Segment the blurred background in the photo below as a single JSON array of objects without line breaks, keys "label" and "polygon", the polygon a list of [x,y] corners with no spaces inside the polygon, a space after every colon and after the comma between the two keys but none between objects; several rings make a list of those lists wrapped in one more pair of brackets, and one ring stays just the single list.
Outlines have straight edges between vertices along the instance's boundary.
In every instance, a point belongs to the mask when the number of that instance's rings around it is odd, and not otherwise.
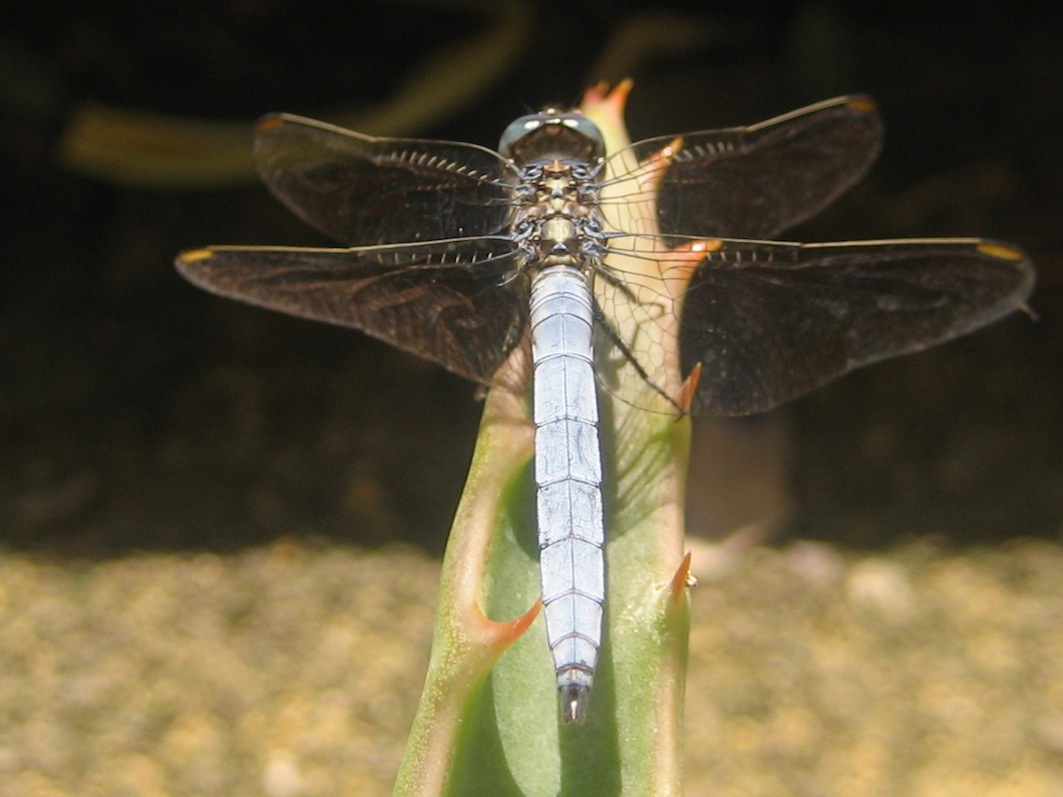
[{"label": "blurred background", "polygon": [[701,426],[691,482],[691,532],[702,537],[704,585],[696,594],[691,683],[690,793],[747,794],[933,793],[1058,794],[1063,788],[1063,698],[1058,691],[1063,517],[1063,149],[1063,13],[1022,2],[925,2],[911,15],[886,2],[699,3],[261,0],[138,4],[6,0],[0,14],[0,228],[4,249],[0,294],[0,794],[387,794],[427,661],[435,573],[474,441],[479,411],[474,385],[351,331],[300,321],[208,296],[180,280],[171,265],[177,251],[214,243],[327,245],[257,184],[250,159],[250,126],[263,112],[286,111],[326,119],[367,133],[467,140],[493,147],[507,122],[546,103],[574,104],[589,84],[635,78],[627,119],[633,138],[754,122],[840,93],[870,93],[881,103],[886,148],[868,178],[823,215],[786,235],[796,240],[982,235],[1022,245],[1039,267],[1032,319],[1019,314],[957,343],[857,372],[767,418]]}]

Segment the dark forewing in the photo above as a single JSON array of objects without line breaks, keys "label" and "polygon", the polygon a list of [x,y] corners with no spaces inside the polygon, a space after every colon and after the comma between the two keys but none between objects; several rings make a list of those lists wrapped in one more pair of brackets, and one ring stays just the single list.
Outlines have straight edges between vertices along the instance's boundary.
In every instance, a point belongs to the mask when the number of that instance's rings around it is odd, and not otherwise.
[{"label": "dark forewing", "polygon": [[765,411],[860,366],[942,342],[989,323],[1022,306],[1033,285],[1033,268],[1022,252],[1008,246],[969,238],[948,241],[866,242],[806,245],[724,240],[722,247],[707,257],[694,276],[684,300],[681,327],[681,360],[685,374],[699,361],[703,367],[694,410],[736,415]]},{"label": "dark forewing", "polygon": [[[699,132],[680,136],[681,146],[671,162],[662,181],[657,201],[659,230],[666,235],[749,238],[768,238],[818,213],[863,176],[879,152],[882,132],[881,122],[872,99],[856,96],[829,100],[749,127]],[[641,162],[675,141],[675,136],[644,140],[632,145]]]},{"label": "dark forewing", "polygon": [[395,346],[434,361],[459,374],[486,384],[520,339],[527,315],[522,279],[507,279],[513,270],[511,242],[501,238],[480,238],[395,246],[334,249],[215,247],[183,253],[176,262],[178,270],[190,281],[214,293],[299,316],[356,328]]},{"label": "dark forewing", "polygon": [[371,245],[476,236],[497,233],[506,226],[508,162],[488,149],[470,144],[370,137],[310,119],[281,114],[263,118],[255,128],[254,157],[260,175],[278,198],[308,223],[346,245]]}]

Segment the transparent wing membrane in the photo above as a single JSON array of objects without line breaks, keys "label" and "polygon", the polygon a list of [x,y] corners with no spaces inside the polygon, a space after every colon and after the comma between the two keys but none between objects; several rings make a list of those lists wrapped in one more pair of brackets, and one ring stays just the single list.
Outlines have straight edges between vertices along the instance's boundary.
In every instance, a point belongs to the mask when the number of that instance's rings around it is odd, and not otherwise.
[{"label": "transparent wing membrane", "polygon": [[[862,177],[879,151],[882,130],[873,100],[858,96],[833,99],[751,126],[648,139],[614,154],[598,169],[596,193],[610,252],[600,273],[592,275],[599,330],[596,339],[602,386],[636,404],[674,412],[675,379],[700,362],[704,372],[693,409],[732,414],[763,411],[858,366],[961,334],[1019,307],[1032,286],[1032,267],[1017,250],[973,240],[796,245],[760,241],[814,215]],[[374,138],[301,117],[274,114],[256,126],[254,156],[262,177],[278,197],[313,226],[356,249],[311,250],[217,247],[201,262],[182,261],[183,272],[211,290],[296,314],[356,327],[485,384],[524,331],[527,287],[509,228],[520,200],[521,171],[511,160],[481,146],[451,142]],[[667,352],[662,342],[679,335],[680,354]],[[714,242],[712,251],[694,252],[700,241]],[[634,379],[646,383],[648,391],[634,389]]]},{"label": "transparent wing membrane", "polygon": [[398,347],[434,361],[463,376],[487,384],[511,350],[519,343],[527,320],[526,280],[513,278],[513,243],[507,239],[482,237],[406,245],[336,249],[315,249],[276,247],[217,247],[185,253],[178,261],[178,268],[190,281],[213,292],[302,317],[353,327]]},{"label": "transparent wing membrane", "polygon": [[374,245],[495,234],[505,229],[509,214],[510,187],[517,179],[510,162],[490,150],[471,144],[371,137],[313,120],[287,115],[272,115],[258,122],[254,139],[254,158],[261,177],[277,197],[309,224],[342,243],[350,245]]},{"label": "transparent wing membrane", "polygon": [[640,274],[630,283],[620,271],[599,290],[599,301],[624,344],[611,343],[613,351],[624,347],[643,369],[624,365],[620,352],[610,355],[615,362],[607,387],[619,396],[640,394],[627,384],[648,374],[655,385],[665,386],[669,352],[664,344],[679,323],[679,373],[685,375],[699,362],[703,370],[692,410],[727,415],[757,413],[776,407],[860,366],[941,343],[989,323],[1021,307],[1033,286],[1034,270],[1022,252],[1012,247],[979,239],[878,241],[808,244],[722,239],[693,239],[669,248],[660,240],[630,236],[613,239],[611,248],[659,266],[659,278]]},{"label": "transparent wing membrane", "polygon": [[[761,241],[817,213],[862,177],[879,151],[882,127],[873,101],[859,96],[833,99],[755,125],[643,140],[609,157],[598,170],[597,194],[610,255],[593,279],[601,385],[639,407],[675,412],[676,379],[700,362],[704,371],[693,409],[734,415],[766,410],[861,365],[954,337],[1018,308],[1032,286],[1032,267],[1017,250],[975,240],[882,242],[801,245]],[[190,279],[214,291],[290,313],[352,326],[485,384],[524,333],[527,289],[510,224],[519,198],[520,170],[511,160],[481,146],[451,142],[374,138],[301,117],[274,114],[256,126],[254,156],[262,177],[277,196],[310,224],[354,248],[347,250],[216,247],[202,261],[181,260],[180,268]],[[681,340],[678,355],[663,344],[671,337]]]},{"label": "transparent wing membrane", "polygon": [[[603,203],[603,213],[608,221],[633,202],[655,198],[655,228],[664,235],[746,238],[768,238],[817,214],[864,175],[880,150],[882,125],[872,100],[862,97],[842,97],[805,108],[753,126],[649,139],[633,144],[628,151],[615,154],[611,160],[628,164],[616,179],[624,186]],[[644,169],[642,179],[630,179],[631,164],[651,161],[666,151],[664,172],[657,182]],[[644,228],[626,232],[647,232]]]}]

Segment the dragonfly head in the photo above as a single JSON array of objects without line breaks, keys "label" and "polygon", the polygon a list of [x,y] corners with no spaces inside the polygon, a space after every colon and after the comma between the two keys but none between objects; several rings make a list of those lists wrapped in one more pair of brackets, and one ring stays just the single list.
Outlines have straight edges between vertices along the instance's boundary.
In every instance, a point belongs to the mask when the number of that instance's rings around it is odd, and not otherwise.
[{"label": "dragonfly head", "polygon": [[520,117],[506,128],[499,143],[499,153],[521,164],[543,159],[574,159],[597,164],[604,156],[605,148],[603,136],[595,124],[579,112],[565,112],[547,108],[541,112]]}]

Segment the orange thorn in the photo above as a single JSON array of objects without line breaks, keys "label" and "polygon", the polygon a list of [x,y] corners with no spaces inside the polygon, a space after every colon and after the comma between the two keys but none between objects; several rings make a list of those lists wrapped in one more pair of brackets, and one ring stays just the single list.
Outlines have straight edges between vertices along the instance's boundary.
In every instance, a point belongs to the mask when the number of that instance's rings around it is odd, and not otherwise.
[{"label": "orange thorn", "polygon": [[670,278],[687,281],[691,278],[704,261],[707,255],[719,250],[723,247],[723,241],[719,239],[703,239],[674,248],[668,254],[666,258],[662,259],[662,263],[666,263]]},{"label": "orange thorn", "polygon": [[700,380],[702,371],[702,365],[699,360],[693,367],[683,382],[680,388],[677,403],[684,414],[690,413]]},{"label": "orange thorn", "polygon": [[609,89],[608,81],[603,80],[590,87],[585,91],[579,107],[583,108],[589,105],[602,103]]},{"label": "orange thorn", "polygon": [[674,603],[678,603],[686,597],[687,589],[696,585],[696,579],[690,574],[691,562],[691,553],[687,551],[680,565],[673,576],[670,585],[671,598]]},{"label": "orange thorn", "polygon": [[612,106],[611,112],[618,117],[622,117],[627,100],[634,84],[630,78],[625,78],[610,91],[608,84],[605,80],[586,90],[580,105],[581,110],[591,105],[608,104]]},{"label": "orange thorn", "polygon": [[668,166],[675,155],[683,146],[683,136],[677,136],[668,144],[647,157],[641,162],[639,172],[640,184],[643,179],[648,180],[650,189],[655,192],[659,189],[660,182]]},{"label": "orange thorn", "polygon": [[492,649],[496,655],[500,654],[518,640],[537,617],[542,607],[541,599],[535,602],[525,613],[509,621],[495,621],[488,618],[476,607],[478,629],[484,644]]},{"label": "orange thorn", "polygon": [[664,147],[647,158],[645,162],[656,164],[656,161],[660,160],[666,165],[675,155],[682,148],[684,143],[683,136],[679,135],[674,138]]},{"label": "orange thorn", "polygon": [[622,114],[634,85],[633,79],[629,78],[625,78],[617,84],[609,95],[607,100],[614,104],[617,110],[618,114]]}]

